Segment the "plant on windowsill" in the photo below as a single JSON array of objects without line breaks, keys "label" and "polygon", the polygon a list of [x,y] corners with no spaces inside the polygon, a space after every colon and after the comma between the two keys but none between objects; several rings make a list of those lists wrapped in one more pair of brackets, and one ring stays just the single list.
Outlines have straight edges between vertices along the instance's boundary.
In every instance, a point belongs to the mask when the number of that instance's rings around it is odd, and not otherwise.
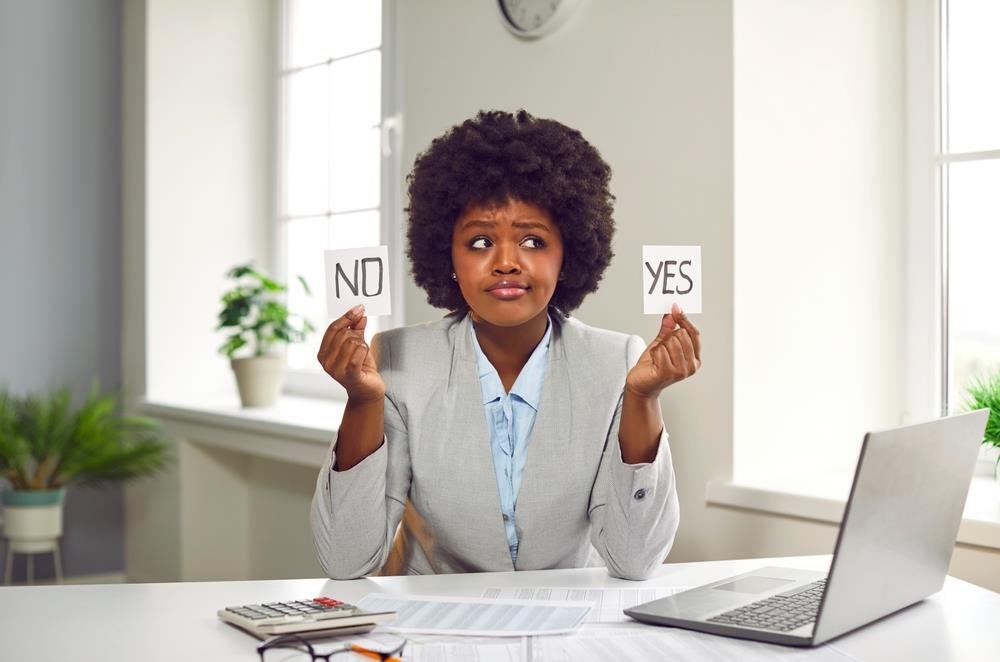
[{"label": "plant on windowsill", "polygon": [[993,462],[995,475],[998,485],[1000,485],[1000,369],[988,376],[974,378],[967,387],[963,408],[969,411],[985,408],[989,408],[990,412],[984,434],[983,444],[986,448],[986,454]]},{"label": "plant on windowsill", "polygon": [[109,484],[152,474],[167,464],[167,442],[158,435],[158,422],[147,418],[123,416],[120,412],[118,397],[114,394],[102,394],[96,383],[80,408],[73,408],[70,389],[62,388],[43,395],[14,396],[6,389],[0,389],[0,475],[7,483],[1,498],[4,508],[4,532],[8,540],[4,580],[9,583],[13,553],[53,552],[59,579],[58,540],[62,534],[63,506],[67,486]]},{"label": "plant on windowsill", "polygon": [[[222,295],[223,306],[216,330],[230,329],[231,333],[218,351],[228,357],[235,375],[243,407],[271,406],[276,402],[281,392],[285,370],[285,358],[274,353],[276,347],[302,341],[314,330],[313,325],[303,317],[291,314],[279,297],[287,288],[247,263],[232,268],[226,275],[236,281],[236,286]],[[312,294],[304,278],[297,276],[307,295]],[[235,355],[248,351],[250,355],[239,357]]]}]

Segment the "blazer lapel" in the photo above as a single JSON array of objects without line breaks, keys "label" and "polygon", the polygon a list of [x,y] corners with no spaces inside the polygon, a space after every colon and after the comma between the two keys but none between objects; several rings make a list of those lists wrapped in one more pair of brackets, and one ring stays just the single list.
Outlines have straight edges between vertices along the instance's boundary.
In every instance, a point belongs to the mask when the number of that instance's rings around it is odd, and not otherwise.
[{"label": "blazer lapel", "polygon": [[471,337],[471,318],[467,313],[465,318],[450,329],[455,335],[452,339],[453,353],[447,393],[454,404],[450,426],[443,420],[439,422],[450,428],[443,437],[457,441],[448,451],[449,471],[443,475],[454,476],[462,486],[462,503],[451,504],[454,512],[462,514],[462,522],[449,522],[449,526],[464,527],[470,543],[479,549],[476,557],[489,559],[485,567],[513,569],[502,518],[501,508],[491,450],[489,432],[486,421],[475,353]]},{"label": "blazer lapel", "polygon": [[559,487],[553,484],[551,478],[565,473],[568,458],[572,457],[573,421],[571,382],[565,354],[564,340],[560,322],[556,320],[549,352],[549,363],[545,376],[538,410],[532,430],[520,490],[517,497],[515,516],[519,537],[519,545],[517,569],[535,569],[544,546],[559,543],[551,540],[547,541],[544,521],[547,513],[559,510],[552,504],[570,495],[559,494]]}]

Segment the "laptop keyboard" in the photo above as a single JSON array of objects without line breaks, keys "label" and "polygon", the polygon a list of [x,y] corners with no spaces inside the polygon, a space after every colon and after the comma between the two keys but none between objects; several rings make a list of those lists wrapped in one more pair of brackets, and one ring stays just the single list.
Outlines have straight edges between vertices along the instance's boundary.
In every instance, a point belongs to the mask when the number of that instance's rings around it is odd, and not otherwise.
[{"label": "laptop keyboard", "polygon": [[790,631],[815,621],[827,579],[821,579],[791,593],[778,594],[740,607],[708,619],[709,622],[753,628],[782,631]]}]

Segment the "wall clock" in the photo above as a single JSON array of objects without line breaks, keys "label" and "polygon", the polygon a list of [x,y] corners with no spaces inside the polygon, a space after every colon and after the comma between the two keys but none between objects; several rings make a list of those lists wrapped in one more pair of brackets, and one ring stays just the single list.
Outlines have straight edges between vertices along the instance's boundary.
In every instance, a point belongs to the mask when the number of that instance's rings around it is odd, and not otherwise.
[{"label": "wall clock", "polygon": [[536,39],[550,33],[563,25],[580,4],[580,0],[496,0],[502,22],[508,30],[519,37],[526,39]]}]

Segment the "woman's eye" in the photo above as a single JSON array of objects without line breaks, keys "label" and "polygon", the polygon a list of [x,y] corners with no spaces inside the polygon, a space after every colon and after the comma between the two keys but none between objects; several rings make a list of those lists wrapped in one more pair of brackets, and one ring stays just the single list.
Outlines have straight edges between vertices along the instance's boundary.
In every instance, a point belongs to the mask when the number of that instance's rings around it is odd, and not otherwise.
[{"label": "woman's eye", "polygon": [[543,248],[545,245],[544,241],[537,237],[528,237],[521,243],[527,242],[531,242],[530,245],[531,248]]},{"label": "woman's eye", "polygon": [[472,248],[481,249],[486,247],[490,243],[488,239],[484,237],[477,237],[468,245]]}]

